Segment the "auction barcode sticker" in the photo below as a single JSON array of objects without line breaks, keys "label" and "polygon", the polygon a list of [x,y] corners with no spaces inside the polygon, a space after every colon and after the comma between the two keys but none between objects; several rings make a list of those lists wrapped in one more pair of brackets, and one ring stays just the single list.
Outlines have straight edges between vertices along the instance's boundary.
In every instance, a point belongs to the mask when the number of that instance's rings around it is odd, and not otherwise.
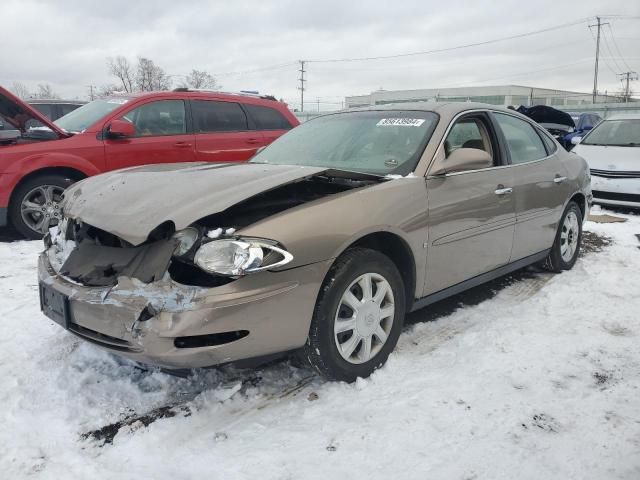
[{"label": "auction barcode sticker", "polygon": [[404,118],[386,118],[381,120],[375,125],[380,126],[413,126],[418,127],[422,125],[425,121],[424,119]]}]

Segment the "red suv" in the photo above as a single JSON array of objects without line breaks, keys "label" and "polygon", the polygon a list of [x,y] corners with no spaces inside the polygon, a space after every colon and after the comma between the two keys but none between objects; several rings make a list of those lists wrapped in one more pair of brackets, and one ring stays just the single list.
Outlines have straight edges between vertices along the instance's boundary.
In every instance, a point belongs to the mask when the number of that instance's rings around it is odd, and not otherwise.
[{"label": "red suv", "polygon": [[56,224],[60,215],[58,203],[64,190],[72,183],[85,177],[111,170],[145,164],[199,161],[247,161],[259,148],[268,144],[299,123],[287,106],[271,97],[178,89],[171,91],[115,96],[90,102],[53,122],[0,86],[0,120],[14,128],[0,131],[0,227],[11,222],[19,232],[30,238],[40,238],[52,226]]}]

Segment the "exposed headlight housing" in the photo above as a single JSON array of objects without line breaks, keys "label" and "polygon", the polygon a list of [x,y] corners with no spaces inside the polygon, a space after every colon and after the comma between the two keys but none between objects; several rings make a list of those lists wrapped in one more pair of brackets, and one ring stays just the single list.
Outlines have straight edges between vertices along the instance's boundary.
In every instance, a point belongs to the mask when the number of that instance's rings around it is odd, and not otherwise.
[{"label": "exposed headlight housing", "polygon": [[196,253],[194,260],[197,266],[210,273],[229,276],[239,276],[262,271],[282,266],[292,261],[294,257],[288,252],[279,247],[273,242],[257,239],[223,239],[209,242],[201,246]]},{"label": "exposed headlight housing", "polygon": [[181,256],[185,254],[190,251],[193,246],[197,241],[200,235],[200,233],[198,229],[192,227],[188,227],[174,233],[173,238],[178,241],[178,243],[174,251],[174,256]]}]

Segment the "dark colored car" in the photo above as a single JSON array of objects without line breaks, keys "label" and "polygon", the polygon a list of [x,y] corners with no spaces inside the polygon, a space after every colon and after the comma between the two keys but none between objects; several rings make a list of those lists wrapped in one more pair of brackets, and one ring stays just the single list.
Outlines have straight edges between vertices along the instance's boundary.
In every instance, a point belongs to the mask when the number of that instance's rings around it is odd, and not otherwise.
[{"label": "dark colored car", "polygon": [[602,121],[602,117],[596,113],[590,112],[584,112],[580,113],[570,113],[575,124],[575,128],[574,131],[564,136],[560,142],[566,150],[570,151],[574,146],[571,140],[575,137],[582,137],[589,131]]},{"label": "dark colored car", "polygon": [[65,115],[86,104],[88,102],[78,100],[36,99],[28,100],[27,103],[51,120],[56,120]]},{"label": "dark colored car", "polygon": [[90,102],[53,122],[35,108],[19,99],[0,86],[0,120],[6,130],[0,136],[0,227],[10,222],[27,238],[41,238],[60,218],[60,201],[64,190],[74,182],[89,176],[112,170],[139,165],[196,161],[218,162],[223,161],[241,162],[250,159],[257,151],[300,123],[283,102],[276,101],[273,97],[180,89],[173,91],[114,96]]},{"label": "dark colored car", "polygon": [[531,106],[531,107],[521,106],[516,110],[539,124],[548,131],[560,143],[564,146],[563,139],[567,134],[575,131],[575,123],[572,117],[569,113],[544,105]]}]

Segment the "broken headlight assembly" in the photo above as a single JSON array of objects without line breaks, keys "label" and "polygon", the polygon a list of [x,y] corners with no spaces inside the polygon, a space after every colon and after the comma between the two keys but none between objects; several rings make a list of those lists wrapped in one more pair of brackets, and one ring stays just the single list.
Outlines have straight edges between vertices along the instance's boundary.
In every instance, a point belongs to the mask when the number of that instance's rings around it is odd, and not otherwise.
[{"label": "broken headlight assembly", "polygon": [[293,256],[274,242],[260,239],[228,239],[216,240],[203,244],[196,253],[194,260],[195,264],[203,270],[212,273],[229,276],[240,276],[283,266],[287,264],[293,260]]},{"label": "broken headlight assembly", "polygon": [[173,238],[178,242],[174,251],[174,255],[179,257],[184,255],[189,252],[198,240],[200,236],[199,230],[193,227],[188,227],[174,233]]}]

